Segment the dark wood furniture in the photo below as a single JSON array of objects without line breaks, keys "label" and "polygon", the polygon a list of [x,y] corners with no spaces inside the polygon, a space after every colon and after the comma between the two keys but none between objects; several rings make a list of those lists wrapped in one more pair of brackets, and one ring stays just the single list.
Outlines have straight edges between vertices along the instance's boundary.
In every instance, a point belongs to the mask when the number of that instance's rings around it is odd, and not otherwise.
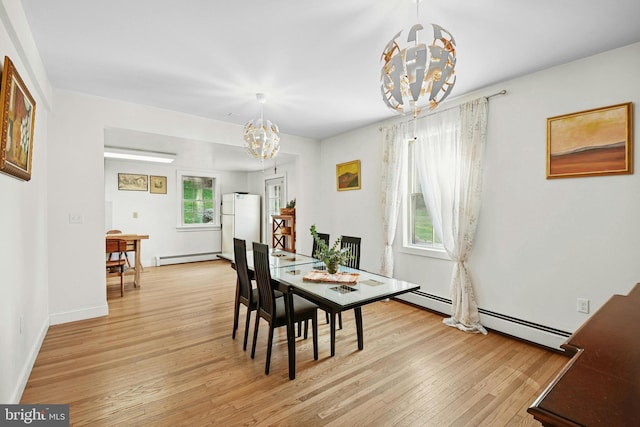
[{"label": "dark wood furniture", "polygon": [[[330,235],[326,233],[317,233],[318,237],[325,245],[329,246],[330,242]],[[311,254],[310,255],[311,257],[315,257],[315,253],[318,249],[318,245],[315,239],[313,239],[312,250]]]},{"label": "dark wood furniture", "polygon": [[358,269],[360,268],[361,238],[359,237],[345,236],[341,236],[341,248],[349,248],[350,253],[351,257],[350,258],[345,265],[351,268]]},{"label": "dark wood furniture", "polygon": [[292,295],[285,305],[285,298],[277,297],[271,279],[269,256],[269,246],[253,241],[254,273],[258,288],[257,314],[255,324],[251,355],[252,360],[255,354],[260,318],[265,319],[269,325],[269,331],[265,369],[265,375],[269,374],[274,329],[278,327],[289,326],[289,322],[312,321],[313,345],[314,360],[318,360],[318,350],[317,305],[306,299],[297,295]]},{"label": "dark wood furniture", "polygon": [[[348,248],[351,256],[345,264],[345,266],[356,269],[360,269],[360,253],[361,239],[360,237],[346,236],[341,236],[341,248]],[[339,329],[342,329],[342,317],[341,312],[337,314],[338,319],[338,323]],[[330,316],[329,312],[326,312],[326,320],[328,324],[330,321]]]},{"label": "dark wood furniture", "polygon": [[527,411],[545,426],[640,426],[640,334],[637,329],[640,322],[640,284],[636,284],[628,296],[614,295],[583,325],[561,346],[572,358]]},{"label": "dark wood furniture", "polygon": [[241,303],[247,309],[246,313],[245,328],[243,346],[243,350],[246,350],[248,339],[249,326],[251,317],[251,312],[256,310],[258,297],[257,289],[253,288],[247,266],[246,249],[246,244],[245,240],[234,238],[234,252],[235,268],[237,275],[237,279],[236,294],[234,306],[234,320],[232,338],[235,339],[239,321],[239,312]]}]

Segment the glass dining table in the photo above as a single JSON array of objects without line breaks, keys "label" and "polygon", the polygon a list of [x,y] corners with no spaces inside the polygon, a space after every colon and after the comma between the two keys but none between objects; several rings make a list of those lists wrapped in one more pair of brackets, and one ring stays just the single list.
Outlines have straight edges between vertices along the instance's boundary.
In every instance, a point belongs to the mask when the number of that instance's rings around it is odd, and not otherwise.
[{"label": "glass dining table", "polygon": [[[362,310],[362,306],[419,289],[419,285],[401,280],[387,277],[361,270],[340,266],[338,274],[347,275],[356,279],[357,283],[350,284],[331,282],[331,276],[325,278],[320,282],[306,280],[312,276],[323,272],[324,263],[314,258],[302,254],[279,251],[273,251],[269,257],[271,277],[277,289],[284,293],[286,302],[289,372],[289,379],[295,379],[295,335],[293,319],[288,315],[292,310],[293,294],[297,294],[315,303],[330,315],[330,328],[331,356],[335,356],[336,314],[353,308],[355,315],[358,349],[363,351],[364,345]],[[253,270],[253,251],[247,251],[247,262],[249,270]],[[222,255],[221,257],[233,261],[232,257]]]}]

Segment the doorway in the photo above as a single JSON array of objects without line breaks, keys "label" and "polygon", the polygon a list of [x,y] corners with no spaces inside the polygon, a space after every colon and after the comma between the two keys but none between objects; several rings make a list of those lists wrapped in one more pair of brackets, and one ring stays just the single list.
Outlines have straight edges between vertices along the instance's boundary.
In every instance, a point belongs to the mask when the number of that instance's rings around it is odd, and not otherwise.
[{"label": "doorway", "polygon": [[265,235],[267,243],[271,246],[272,238],[272,215],[278,215],[280,212],[280,208],[285,206],[286,200],[286,183],[284,174],[279,176],[274,176],[265,180]]}]

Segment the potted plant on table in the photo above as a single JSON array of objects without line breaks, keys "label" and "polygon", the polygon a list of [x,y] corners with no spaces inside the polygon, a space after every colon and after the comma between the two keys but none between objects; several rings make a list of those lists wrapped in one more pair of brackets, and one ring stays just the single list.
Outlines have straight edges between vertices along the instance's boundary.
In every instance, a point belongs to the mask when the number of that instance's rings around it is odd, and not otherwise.
[{"label": "potted plant on table", "polygon": [[330,247],[322,240],[318,236],[315,225],[311,225],[310,231],[317,246],[316,252],[312,256],[324,262],[327,268],[327,271],[331,274],[335,274],[338,270],[339,264],[344,264],[351,259],[352,256],[349,248],[340,248],[341,237],[337,238],[333,245]]},{"label": "potted plant on table", "polygon": [[296,199],[294,198],[288,202],[285,208],[281,208],[280,210],[280,214],[283,215],[295,215],[295,213]]}]

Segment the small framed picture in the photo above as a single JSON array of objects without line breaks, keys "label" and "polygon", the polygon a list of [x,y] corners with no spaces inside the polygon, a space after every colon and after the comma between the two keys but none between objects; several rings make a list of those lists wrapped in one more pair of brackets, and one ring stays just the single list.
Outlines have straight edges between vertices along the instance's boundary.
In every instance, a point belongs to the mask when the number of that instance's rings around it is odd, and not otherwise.
[{"label": "small framed picture", "polygon": [[118,173],[118,190],[133,191],[148,191],[148,175],[132,174],[122,173]]},{"label": "small framed picture", "polygon": [[150,176],[150,193],[155,194],[167,194],[167,176]]},{"label": "small framed picture", "polygon": [[336,182],[338,191],[357,190],[361,188],[361,179],[360,160],[355,160],[353,161],[347,162],[336,165]]}]

